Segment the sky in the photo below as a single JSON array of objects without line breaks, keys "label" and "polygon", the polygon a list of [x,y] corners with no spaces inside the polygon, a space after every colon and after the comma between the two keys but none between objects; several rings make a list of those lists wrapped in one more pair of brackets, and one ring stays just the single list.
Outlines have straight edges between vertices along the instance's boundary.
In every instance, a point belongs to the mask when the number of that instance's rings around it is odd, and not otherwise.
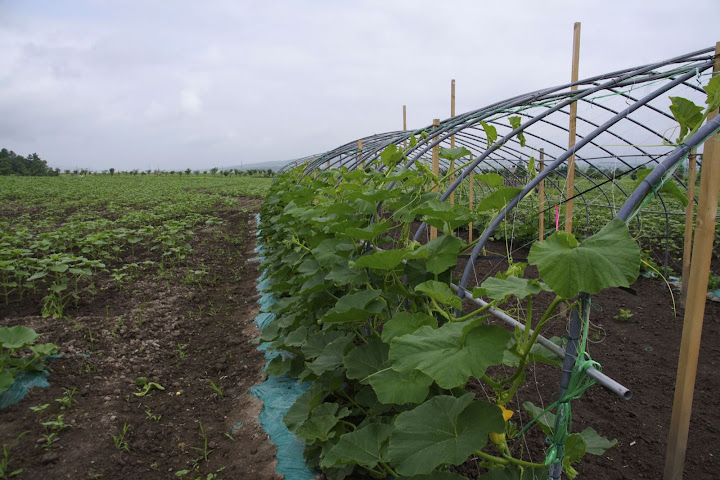
[{"label": "sky", "polygon": [[462,113],[516,95],[570,81],[573,22],[581,21],[580,78],[661,60],[715,45],[720,39],[720,0],[697,0],[683,7],[674,0],[537,1],[431,0],[267,0],[190,0],[0,0],[0,146],[24,155],[36,152],[52,167],[63,169],[169,170],[202,169],[292,159],[323,152],[367,135],[402,129],[402,106],[407,104],[408,128],[415,130],[450,116],[450,81],[456,79],[456,113]]}]

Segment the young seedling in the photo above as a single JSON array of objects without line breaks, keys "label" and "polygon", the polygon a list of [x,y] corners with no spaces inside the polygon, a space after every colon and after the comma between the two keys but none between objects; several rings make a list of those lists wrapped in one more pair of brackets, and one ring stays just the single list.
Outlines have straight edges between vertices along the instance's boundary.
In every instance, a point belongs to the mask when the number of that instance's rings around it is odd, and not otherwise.
[{"label": "young seedling", "polygon": [[60,398],[54,400],[61,404],[61,409],[70,409],[74,403],[78,402],[73,398],[76,391],[76,387],[71,390],[67,388],[63,388],[64,392],[64,396]]},{"label": "young seedling", "polygon": [[614,316],[615,319],[623,322],[627,322],[631,319],[630,318],[634,316],[629,309],[620,309],[618,314]]},{"label": "young seedling", "polygon": [[145,406],[145,411],[147,418],[159,423],[162,417],[162,415],[157,415],[152,413],[151,409],[149,406]]},{"label": "young seedling", "polygon": [[48,404],[39,405],[32,407],[29,409],[36,413],[41,412],[48,408],[50,406],[49,402]]},{"label": "young seedling", "polygon": [[178,343],[175,350],[178,354],[181,360],[184,360],[187,353],[185,349],[187,348],[188,344],[182,344]]},{"label": "young seedling", "polygon": [[131,428],[131,426],[125,420],[122,431],[119,435],[111,435],[116,449],[121,450],[125,450],[126,452],[130,452],[129,443],[126,437]]},{"label": "young seedling", "polygon": [[214,450],[208,447],[208,438],[203,426],[201,422],[199,422],[199,427],[200,433],[199,433],[203,441],[203,447],[190,447],[194,450],[201,452],[201,456],[200,459],[204,460],[207,464],[210,453]]},{"label": "young seedling", "polygon": [[143,397],[147,395],[154,389],[165,390],[163,386],[155,382],[149,382],[146,377],[140,377],[135,381],[138,391],[133,394],[138,397]]},{"label": "young seedling", "polygon": [[222,387],[215,384],[213,380],[209,380],[210,386],[213,391],[221,398],[223,397],[223,391]]},{"label": "young seedling", "polygon": [[0,460],[0,478],[6,479],[12,477],[16,476],[24,471],[22,468],[13,470],[11,470],[10,463],[11,458],[10,458],[12,447],[13,449],[18,442],[28,431],[25,431],[20,434],[14,439],[10,445],[2,444],[2,457]]}]

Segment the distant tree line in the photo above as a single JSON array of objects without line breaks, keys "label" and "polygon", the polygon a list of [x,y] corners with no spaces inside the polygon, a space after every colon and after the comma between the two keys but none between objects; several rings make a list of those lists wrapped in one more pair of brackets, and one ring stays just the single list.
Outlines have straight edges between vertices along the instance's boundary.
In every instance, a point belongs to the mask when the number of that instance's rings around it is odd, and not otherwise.
[{"label": "distant tree line", "polygon": [[60,169],[53,169],[48,166],[46,161],[41,159],[35,152],[25,157],[3,147],[0,151],[0,175],[38,176],[59,176]]}]

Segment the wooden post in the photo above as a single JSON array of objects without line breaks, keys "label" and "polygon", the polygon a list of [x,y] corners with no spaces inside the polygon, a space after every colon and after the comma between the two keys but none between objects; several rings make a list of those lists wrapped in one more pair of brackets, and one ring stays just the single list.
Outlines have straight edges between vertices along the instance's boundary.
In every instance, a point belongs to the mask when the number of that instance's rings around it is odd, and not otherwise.
[{"label": "wooden post", "polygon": [[[545,183],[543,178],[539,184],[538,198],[539,206],[539,230],[538,241],[541,242],[544,240],[544,219],[545,215],[544,211],[545,197]],[[544,169],[544,149],[540,147],[539,154],[539,173],[542,173]]]},{"label": "wooden post", "polygon": [[[439,176],[439,145],[435,145],[432,150],[432,171],[434,175]],[[430,228],[430,240],[433,240],[437,238],[437,228],[432,226]],[[440,124],[440,119],[433,119],[433,125],[435,131]],[[436,184],[431,191],[438,192],[438,185]]]},{"label": "wooden post", "polygon": [[[676,384],[663,480],[681,480],[683,472],[691,414],[708,283],[708,273],[712,256],[714,233],[720,190],[720,134],[716,134],[705,142],[694,242],[692,253],[688,291],[676,380]],[[720,72],[720,41],[716,44],[714,72]],[[708,122],[718,114],[717,110],[709,115]]]},{"label": "wooden post", "polygon": [[[451,117],[455,117],[455,79],[451,79]],[[450,195],[449,200],[451,205],[454,205],[455,201],[455,192],[453,191]],[[455,135],[452,135],[450,141],[450,148],[455,148]],[[454,168],[454,160],[450,160],[449,171],[452,171]],[[450,177],[450,185],[454,180],[454,173]]]},{"label": "wooden post", "polygon": [[688,167],[687,194],[688,204],[686,210],[683,262],[681,293],[681,304],[684,308],[686,302],[689,282],[692,244],[694,212],[694,203],[696,176],[696,155],[694,149],[689,156],[688,161]]},{"label": "wooden post", "polygon": [[362,159],[362,156],[363,142],[361,138],[359,141],[358,139],[358,168],[363,169],[364,167]]},{"label": "wooden post", "polygon": [[[565,232],[572,233],[572,224],[573,202],[572,198],[574,194],[575,156],[574,154],[569,157],[568,162],[566,205],[565,220]],[[580,40],[580,21],[574,24],[572,64],[571,82],[578,81],[579,58]],[[575,144],[576,132],[577,108],[577,102],[573,102],[570,107],[569,136],[568,149],[573,148]],[[577,86],[572,86],[571,91],[577,90]]]},{"label": "wooden post", "polygon": [[[469,209],[472,214],[474,204],[473,185],[474,180],[473,176],[474,174],[474,170],[471,170],[468,177],[469,179],[469,187],[468,191],[469,201]],[[468,243],[471,243],[473,240],[473,222],[470,222],[469,225],[468,239]],[[470,159],[472,163],[472,156],[471,154]]]},{"label": "wooden post", "polygon": [[[403,105],[403,131],[407,131],[407,109],[406,105]],[[403,145],[403,149],[407,149],[407,140],[405,140]]]}]

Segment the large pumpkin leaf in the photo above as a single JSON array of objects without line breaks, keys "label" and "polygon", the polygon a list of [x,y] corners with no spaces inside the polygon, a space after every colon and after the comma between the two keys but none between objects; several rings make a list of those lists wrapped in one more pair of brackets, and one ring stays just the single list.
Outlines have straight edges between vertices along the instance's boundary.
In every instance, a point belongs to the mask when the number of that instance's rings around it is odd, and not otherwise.
[{"label": "large pumpkin leaf", "polygon": [[708,85],[707,85],[702,88],[706,91],[707,95],[705,102],[708,106],[706,107],[706,111],[709,112],[714,110],[720,107],[720,75],[716,75],[709,81]]},{"label": "large pumpkin leaf", "polygon": [[331,371],[342,365],[345,353],[347,352],[354,338],[354,334],[350,333],[333,341],[326,346],[317,358],[307,365],[312,372],[319,376],[326,372]]},{"label": "large pumpkin leaf", "polygon": [[437,321],[434,317],[422,312],[411,313],[407,312],[401,312],[393,317],[383,326],[382,335],[382,340],[389,344],[393,338],[412,333],[423,326],[430,326],[437,329]]},{"label": "large pumpkin leaf", "polygon": [[416,369],[431,377],[441,388],[450,389],[464,385],[470,376],[481,377],[489,366],[501,364],[503,360],[503,354],[511,335],[507,330],[497,326],[480,326],[467,330],[468,322],[458,322],[448,323],[437,329],[428,326],[422,327],[412,334],[394,338],[390,347],[389,357],[394,371],[407,372]]},{"label": "large pumpkin leaf", "polygon": [[537,267],[541,277],[552,290],[563,298],[572,298],[580,292],[595,294],[605,288],[621,286],[626,287],[633,283],[639,274],[640,256],[640,249],[629,233],[627,226],[622,220],[614,219],[594,235],[579,243],[573,235],[563,232],[556,232],[545,241],[533,243],[527,262]]},{"label": "large pumpkin leaf", "polygon": [[[513,130],[521,127],[521,123],[522,121],[521,117],[517,116],[507,117],[510,123]],[[523,132],[518,132],[517,136],[521,146],[524,147],[526,144],[526,140],[524,136]]]},{"label": "large pumpkin leaf", "polygon": [[456,160],[463,157],[471,154],[472,152],[465,147],[461,146],[461,147],[448,148],[440,147],[439,150],[439,157],[444,159],[451,160]]},{"label": "large pumpkin leaf", "polygon": [[617,444],[617,439],[610,440],[598,434],[592,427],[589,427],[579,433],[584,439],[586,443],[586,452],[595,455],[603,455],[605,451]]},{"label": "large pumpkin leaf", "polygon": [[523,299],[530,295],[534,295],[543,290],[547,291],[551,290],[546,285],[533,279],[526,279],[510,276],[504,279],[493,277],[488,278],[482,283],[481,287],[476,287],[473,291],[473,298],[477,298],[481,296],[486,296],[495,300],[501,300],[511,295],[519,299]]},{"label": "large pumpkin leaf", "polygon": [[508,203],[512,199],[520,193],[521,189],[516,187],[504,187],[495,191],[480,201],[476,208],[477,211],[500,210],[504,208]]},{"label": "large pumpkin leaf", "polygon": [[474,180],[480,182],[484,182],[489,186],[494,188],[502,186],[504,184],[504,180],[502,176],[496,173],[489,172],[491,173],[487,173],[474,175]]},{"label": "large pumpkin leaf", "polygon": [[427,270],[434,274],[439,274],[450,268],[457,266],[457,258],[463,246],[464,242],[455,236],[443,235],[429,242],[421,247],[413,253],[412,257],[424,256],[423,252],[427,252]]},{"label": "large pumpkin leaf", "polygon": [[362,256],[354,262],[349,262],[350,267],[355,268],[370,268],[380,270],[389,270],[398,266],[409,252],[407,250],[399,249],[397,250],[391,250],[375,251],[371,254]]},{"label": "large pumpkin leaf", "polygon": [[11,349],[17,349],[22,348],[33,343],[40,336],[33,329],[22,326],[14,326],[12,327],[0,327],[0,343],[4,348]]},{"label": "large pumpkin leaf", "polygon": [[696,105],[690,100],[680,97],[669,97],[672,103],[671,104],[670,109],[675,119],[679,124],[681,128],[677,141],[680,141],[684,139],[688,132],[699,126],[703,119],[702,107]]},{"label": "large pumpkin leaf", "polygon": [[496,127],[481,121],[481,124],[485,132],[487,141],[487,148],[490,148],[497,138],[498,136]]},{"label": "large pumpkin leaf", "polygon": [[421,293],[441,304],[447,305],[460,309],[462,306],[462,301],[450,288],[447,284],[433,280],[429,280],[415,286],[415,291]]},{"label": "large pumpkin leaf", "polygon": [[336,303],[334,307],[326,312],[324,316],[320,319],[319,323],[346,323],[363,320],[372,314],[377,313],[381,310],[383,303],[375,300],[380,296],[381,291],[377,290],[364,290],[362,291],[342,296]]},{"label": "large pumpkin leaf", "polygon": [[14,384],[15,380],[13,375],[9,371],[0,372],[0,394],[10,389],[10,387]]},{"label": "large pumpkin leaf", "polygon": [[388,440],[393,429],[392,425],[373,423],[342,436],[334,447],[326,454],[321,463],[322,469],[343,464],[357,464],[372,468],[376,466],[380,461],[387,462]]},{"label": "large pumpkin leaf", "polygon": [[417,370],[413,370],[408,372],[399,372],[391,369],[388,363],[385,368],[371,375],[367,378],[379,401],[384,404],[395,404],[402,405],[408,403],[420,403],[424,401],[429,392],[429,388],[433,381],[432,378]]},{"label": "large pumpkin leaf", "polygon": [[489,432],[502,433],[505,427],[500,409],[487,402],[473,401],[473,393],[468,393],[459,398],[448,396],[435,396],[413,410],[401,413],[395,421],[395,429],[391,434],[388,454],[399,474],[409,476],[429,473],[438,466],[445,464],[457,465],[463,463],[469,455],[486,445]]},{"label": "large pumpkin leaf", "polygon": [[388,354],[389,346],[385,343],[374,339],[367,344],[353,349],[346,355],[344,361],[347,371],[346,376],[351,379],[357,379],[362,383],[371,385],[381,403],[388,404],[421,403],[427,396],[432,379],[418,371],[406,372],[398,372],[391,369],[388,360]]}]

